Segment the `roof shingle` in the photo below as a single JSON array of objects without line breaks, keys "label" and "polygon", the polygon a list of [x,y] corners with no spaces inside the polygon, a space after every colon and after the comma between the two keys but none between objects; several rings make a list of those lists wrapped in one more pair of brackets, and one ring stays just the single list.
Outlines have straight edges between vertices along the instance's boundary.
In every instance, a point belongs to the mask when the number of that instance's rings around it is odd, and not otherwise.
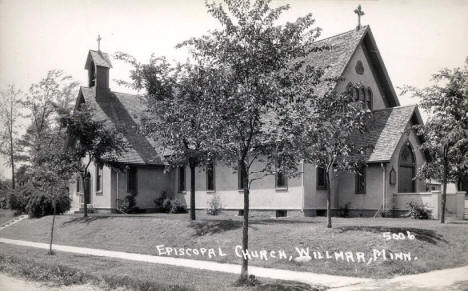
[{"label": "roof shingle", "polygon": [[371,124],[368,132],[364,134],[359,141],[360,144],[370,145],[373,149],[367,158],[367,162],[383,162],[390,161],[395,150],[406,128],[417,107],[416,105],[407,106],[388,108],[374,111],[372,114]]},{"label": "roof shingle", "polygon": [[95,88],[81,87],[81,91],[86,103],[91,105],[95,111],[95,118],[98,120],[104,120],[108,126],[111,126],[123,134],[124,138],[128,145],[127,151],[118,158],[118,162],[134,164],[143,164],[164,165],[160,154],[162,151],[155,141],[144,136],[140,131],[141,121],[140,119],[145,110],[144,99],[140,96],[108,91],[100,91],[97,100]]}]

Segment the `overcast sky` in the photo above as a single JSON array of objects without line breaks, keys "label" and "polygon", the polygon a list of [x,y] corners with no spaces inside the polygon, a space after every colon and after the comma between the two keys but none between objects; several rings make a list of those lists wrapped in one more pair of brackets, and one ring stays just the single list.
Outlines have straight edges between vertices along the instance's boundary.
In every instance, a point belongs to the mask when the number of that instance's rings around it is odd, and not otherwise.
[{"label": "overcast sky", "polygon": [[[49,0],[0,0],[0,89],[4,89],[10,83],[26,91],[31,84],[38,81],[51,69],[61,69],[86,86],[87,73],[83,70],[88,49],[97,49],[96,35],[102,35],[101,50],[112,54],[117,51],[130,53],[142,61],[146,61],[152,53],[183,61],[187,53],[173,48],[176,44],[193,36],[201,35],[218,24],[206,12],[203,0],[135,0],[131,1],[115,0],[104,1],[78,0],[57,1]],[[284,14],[280,21],[292,20],[312,11],[317,25],[323,29],[322,38],[353,29],[357,23],[357,16],[352,12],[360,3],[365,13],[361,23],[370,25],[391,79],[395,87],[405,84],[417,86],[428,86],[431,74],[443,67],[462,66],[468,54],[468,0],[441,1],[427,0],[356,1],[351,0],[273,0],[272,6],[290,3],[292,8]],[[128,67],[114,60],[110,79],[121,79],[128,77]],[[412,98],[399,98],[402,105],[416,103]],[[0,175],[9,176],[8,169],[1,163]],[[112,81],[111,88],[115,91],[129,91],[125,88],[120,88]]]}]

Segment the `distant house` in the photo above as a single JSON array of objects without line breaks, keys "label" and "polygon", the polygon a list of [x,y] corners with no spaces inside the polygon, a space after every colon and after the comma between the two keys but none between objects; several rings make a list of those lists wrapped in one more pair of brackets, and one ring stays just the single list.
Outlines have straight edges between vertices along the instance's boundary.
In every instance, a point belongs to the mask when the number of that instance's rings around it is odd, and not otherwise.
[{"label": "distant house", "polygon": [[[426,159],[419,149],[420,141],[411,128],[415,124],[421,124],[422,120],[417,105],[401,107],[370,29],[366,27],[350,31],[316,42],[321,46],[325,45],[331,49],[314,52],[310,57],[310,62],[315,66],[323,68],[327,77],[343,77],[337,85],[337,90],[351,90],[355,97],[364,101],[373,113],[371,128],[362,141],[372,145],[372,150],[367,157],[367,165],[362,174],[338,173],[327,186],[324,171],[310,164],[301,165],[302,173],[299,177],[287,179],[283,176],[269,176],[253,184],[251,189],[250,206],[252,210],[270,211],[279,215],[303,214],[309,216],[324,215],[326,207],[326,187],[333,187],[332,210],[348,208],[353,215],[374,215],[379,209],[394,210],[393,193],[422,192],[427,190],[424,181],[415,178],[416,170]],[[91,166],[91,203],[94,209],[112,211],[118,208],[119,201],[128,195],[134,195],[139,208],[154,209],[154,201],[163,191],[189,204],[188,186],[190,184],[187,166],[165,172],[164,157],[156,142],[139,133],[140,119],[145,108],[143,97],[110,91],[109,85],[109,72],[112,67],[107,54],[100,51],[89,51],[85,67],[88,71],[89,85],[80,89],[76,104],[88,103],[96,108],[96,118],[105,120],[123,132],[131,148],[117,160],[124,170],[109,167]],[[206,169],[198,169],[196,175],[196,208],[207,208],[209,202],[215,195],[220,198],[223,209],[237,211],[243,208],[240,174],[219,162]],[[78,182],[69,187],[73,208],[78,209],[82,202],[82,185]],[[358,82],[363,85],[357,89],[349,87],[349,82]]]}]

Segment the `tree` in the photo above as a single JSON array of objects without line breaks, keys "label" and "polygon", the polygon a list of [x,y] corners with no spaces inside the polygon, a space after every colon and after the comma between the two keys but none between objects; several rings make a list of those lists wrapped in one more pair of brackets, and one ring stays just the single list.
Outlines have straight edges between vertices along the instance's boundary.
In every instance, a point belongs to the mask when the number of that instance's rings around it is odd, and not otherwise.
[{"label": "tree", "polygon": [[402,93],[410,93],[415,97],[419,98],[419,106],[429,115],[425,125],[415,126],[418,135],[422,136],[424,141],[420,148],[428,155],[429,159],[418,171],[418,176],[430,179],[435,179],[442,181],[441,214],[440,219],[441,223],[445,222],[446,190],[448,182],[457,182],[468,175],[468,81],[468,58],[467,58],[463,69],[459,68],[449,69],[446,68],[433,75],[434,85],[421,89],[409,86],[403,88]]},{"label": "tree", "polygon": [[53,135],[56,128],[60,126],[58,123],[58,113],[57,108],[70,112],[74,104],[78,82],[72,80],[71,76],[67,75],[62,71],[58,70],[49,70],[46,77],[41,79],[38,83],[32,84],[26,97],[22,103],[27,111],[26,118],[31,120],[22,139],[21,144],[27,152],[28,159],[30,163],[40,165],[39,155],[43,147],[48,148],[48,141],[52,140],[50,135]]},{"label": "tree", "polygon": [[[249,197],[251,182],[271,174],[292,175],[297,172],[298,158],[296,152],[300,127],[294,119],[310,102],[313,97],[315,87],[321,76],[320,72],[306,65],[303,60],[308,54],[312,43],[318,34],[318,29],[311,28],[314,22],[311,14],[298,18],[295,22],[282,25],[275,24],[282,12],[288,9],[288,5],[275,8],[270,7],[270,1],[257,0],[253,3],[247,0],[241,1],[226,0],[224,5],[212,3],[207,5],[208,12],[221,23],[221,28],[199,38],[193,38],[180,44],[179,47],[188,47],[192,53],[192,58],[205,66],[216,70],[207,86],[208,91],[217,93],[205,95],[207,113],[214,116],[206,118],[216,121],[210,132],[213,148],[220,160],[237,170],[241,176],[240,186],[243,190],[244,198],[242,247],[245,252],[248,248]],[[248,258],[243,257],[240,281],[248,280]]]},{"label": "tree", "polygon": [[20,149],[18,132],[19,126],[18,122],[19,112],[18,108],[22,93],[20,90],[16,89],[14,85],[9,85],[7,89],[0,93],[1,98],[0,103],[0,120],[3,125],[0,132],[0,153],[7,157],[7,162],[11,168],[11,185],[12,189],[15,189],[15,164],[18,159],[21,158],[18,154],[19,149]]},{"label": "tree", "polygon": [[336,83],[339,79],[334,80],[325,80],[323,86],[328,87],[324,94],[318,95],[314,98],[313,105],[309,107],[310,111],[301,116],[304,127],[304,160],[311,163],[324,170],[326,174],[327,198],[327,227],[332,228],[331,213],[331,198],[332,190],[331,179],[335,171],[352,172],[360,172],[365,164],[365,153],[367,149],[367,145],[358,142],[360,134],[367,130],[370,115],[363,102],[358,100],[354,100],[352,96],[349,92],[336,92],[335,87]]},{"label": "tree", "polygon": [[[66,157],[74,161],[78,162],[81,181],[84,186],[84,217],[87,217],[87,205],[90,193],[89,184],[90,175],[88,171],[89,165],[93,162],[98,165],[114,165],[120,154],[125,150],[127,145],[121,133],[107,124],[105,120],[97,120],[94,113],[94,107],[89,104],[83,103],[70,114],[65,111],[60,113],[62,114],[60,120],[62,124],[67,130],[67,142]],[[86,162],[82,164],[82,158],[87,158]]]},{"label": "tree", "polygon": [[148,106],[145,118],[143,118],[143,132],[148,136],[159,142],[162,148],[166,150],[167,154],[165,158],[171,168],[189,165],[190,171],[190,220],[196,220],[195,208],[195,167],[202,166],[214,158],[210,151],[210,138],[209,133],[215,120],[210,119],[211,113],[206,111],[209,107],[205,106],[212,70],[206,67],[189,63],[172,66],[163,58],[156,58],[152,56],[148,64],[141,64],[132,57],[124,53],[118,53],[115,57],[132,65],[133,69],[130,76],[132,83],[120,82],[134,89],[147,91],[145,95]]},{"label": "tree", "polygon": [[[70,153],[66,148],[67,134],[65,127],[60,127],[49,136],[48,148],[41,148],[41,162],[41,166],[32,165],[30,175],[32,178],[32,184],[36,192],[35,195],[42,197],[46,200],[50,201],[52,205],[52,218],[49,248],[49,254],[54,254],[52,247],[53,243],[55,220],[56,215],[63,212],[63,202],[69,199],[68,194],[68,185],[70,180],[73,175],[79,168],[79,157]],[[39,201],[44,203],[47,201]]]}]

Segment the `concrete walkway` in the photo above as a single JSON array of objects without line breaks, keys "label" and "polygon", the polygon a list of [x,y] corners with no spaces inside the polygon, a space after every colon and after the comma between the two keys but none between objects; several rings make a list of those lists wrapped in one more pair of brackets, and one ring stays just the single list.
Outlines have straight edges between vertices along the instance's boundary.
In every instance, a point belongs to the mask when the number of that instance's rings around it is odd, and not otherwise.
[{"label": "concrete walkway", "polygon": [[412,275],[406,275],[388,279],[373,280],[358,284],[355,285],[329,289],[329,291],[348,291],[371,290],[425,290],[427,291],[432,290],[436,291],[443,290],[468,290],[468,266],[462,267],[433,271]]},{"label": "concrete walkway", "polygon": [[[240,274],[240,265],[233,264],[229,264],[207,261],[149,255],[89,248],[78,247],[53,244],[53,250],[58,251],[87,255],[113,258],[136,261],[149,263],[162,264],[190,268],[229,273]],[[249,273],[259,277],[283,280],[296,281],[315,285],[319,284],[329,287],[342,287],[365,283],[373,280],[370,279],[310,273],[311,272],[300,272],[287,270],[249,266]],[[0,243],[4,243],[21,246],[45,249],[49,249],[49,245],[45,243],[0,238]]]},{"label": "concrete walkway", "polygon": [[27,215],[20,215],[6,222],[0,226],[0,231],[6,228],[23,220],[27,218],[29,216]]},{"label": "concrete walkway", "polygon": [[17,291],[25,291],[23,290],[32,291],[103,291],[105,290],[89,284],[85,285],[58,286],[52,286],[48,285],[43,282],[31,281],[20,278],[13,277],[6,274],[0,273],[0,290]]}]

